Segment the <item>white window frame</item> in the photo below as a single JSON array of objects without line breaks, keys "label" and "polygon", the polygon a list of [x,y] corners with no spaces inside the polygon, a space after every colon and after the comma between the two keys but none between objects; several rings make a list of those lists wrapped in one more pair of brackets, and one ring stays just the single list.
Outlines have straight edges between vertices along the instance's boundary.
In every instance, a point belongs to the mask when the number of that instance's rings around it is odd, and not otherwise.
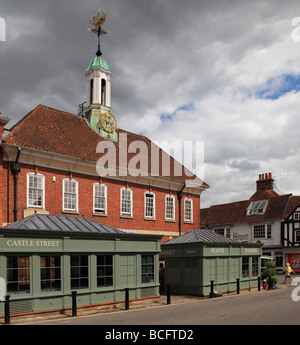
[{"label": "white window frame", "polygon": [[299,211],[295,211],[297,212],[294,212],[293,217],[294,220],[300,220],[300,212]]},{"label": "white window frame", "polygon": [[[64,178],[63,181],[63,196],[62,200],[63,206],[63,211],[70,212],[78,212],[78,181],[74,179],[66,178]],[[75,208],[71,208],[65,207],[65,195],[66,193],[70,194],[75,195]],[[66,192],[65,189],[65,182],[70,182],[75,182],[75,193]]]},{"label": "white window frame", "polygon": [[[120,212],[121,216],[130,217],[134,216],[133,215],[133,193],[132,189],[124,187],[122,187],[120,191],[121,192],[120,199]],[[129,201],[127,200],[123,200],[123,191],[128,191],[130,196],[130,201],[129,199],[130,205],[130,211],[128,212],[123,212],[123,201]]]},{"label": "white window frame", "polygon": [[[107,213],[107,187],[105,184],[99,183],[94,183],[93,186],[93,213],[99,215],[106,215]],[[97,207],[95,201],[96,201],[96,197],[99,198],[104,198],[104,207],[103,212],[100,211],[101,209]],[[96,187],[99,186],[100,188],[104,188],[104,196],[96,196]]]},{"label": "white window frame", "polygon": [[[45,208],[45,176],[41,174],[32,172],[31,172],[27,174],[27,207],[37,208],[41,208],[41,209]],[[36,205],[30,204],[29,190],[32,188],[36,190],[41,190],[42,192],[41,205]],[[29,186],[29,181],[30,177],[37,177],[42,179],[41,184],[41,188],[34,188]]]},{"label": "white window frame", "polygon": [[247,216],[260,214],[264,214],[266,210],[266,208],[268,204],[268,200],[262,200],[258,201],[252,201],[248,207],[246,211],[246,214]]},{"label": "white window frame", "polygon": [[[155,193],[148,191],[144,193],[144,215],[146,219],[155,219],[156,215],[156,211],[155,198]],[[149,199],[153,200],[152,213],[153,213],[152,216],[148,215],[147,214],[147,198],[150,198],[146,195],[152,195],[152,198]]]},{"label": "white window frame", "polygon": [[[193,221],[193,200],[190,198],[184,198],[184,221],[187,222],[192,223]],[[190,201],[190,219],[186,218],[186,209],[187,211],[186,205],[186,201]]]},{"label": "white window frame", "polygon": [[[170,221],[175,221],[175,197],[172,195],[166,195],[165,198],[165,220]],[[168,217],[167,212],[167,201],[169,198],[173,200],[172,214],[172,218]]]},{"label": "white window frame", "polygon": [[[257,224],[253,225],[252,229],[253,233],[253,239],[271,239],[273,234],[272,233],[272,224],[268,223],[264,223],[266,224]],[[255,236],[254,229],[256,227],[261,227],[261,229],[257,229],[257,231],[261,231],[261,234],[262,232],[264,236]],[[264,228],[263,230],[262,228],[263,226]],[[270,237],[269,235],[270,233]]]}]

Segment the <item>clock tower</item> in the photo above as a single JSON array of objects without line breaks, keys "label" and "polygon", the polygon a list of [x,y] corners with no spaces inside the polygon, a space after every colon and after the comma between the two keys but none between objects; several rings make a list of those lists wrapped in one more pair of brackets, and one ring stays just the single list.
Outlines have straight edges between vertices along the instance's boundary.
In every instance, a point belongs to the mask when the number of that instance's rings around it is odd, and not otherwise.
[{"label": "clock tower", "polygon": [[112,113],[111,102],[111,80],[112,72],[106,60],[102,55],[100,48],[100,35],[108,34],[110,33],[103,30],[102,26],[105,21],[106,15],[103,11],[97,14],[93,13],[93,19],[90,23],[94,25],[94,28],[88,30],[97,34],[98,38],[98,49],[95,56],[91,61],[85,72],[86,80],[86,101],[85,116],[93,129],[106,139],[117,141],[116,126],[116,121]]}]

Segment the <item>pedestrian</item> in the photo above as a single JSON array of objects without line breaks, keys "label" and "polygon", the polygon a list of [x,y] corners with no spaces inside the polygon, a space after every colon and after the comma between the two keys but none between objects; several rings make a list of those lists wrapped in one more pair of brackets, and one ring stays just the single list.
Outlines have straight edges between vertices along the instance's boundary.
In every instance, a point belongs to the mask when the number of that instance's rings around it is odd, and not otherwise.
[{"label": "pedestrian", "polygon": [[290,278],[288,279],[293,280],[293,279],[290,275],[292,271],[295,275],[295,273],[292,269],[289,263],[287,263],[285,269],[285,276],[284,285],[286,282],[287,278]]}]

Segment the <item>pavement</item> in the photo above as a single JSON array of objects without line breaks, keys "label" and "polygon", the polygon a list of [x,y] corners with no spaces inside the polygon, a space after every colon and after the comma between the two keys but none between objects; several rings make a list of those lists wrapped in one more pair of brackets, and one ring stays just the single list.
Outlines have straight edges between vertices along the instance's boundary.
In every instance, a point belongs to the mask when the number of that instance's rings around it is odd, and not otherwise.
[{"label": "pavement", "polygon": [[[56,312],[26,315],[24,316],[11,316],[10,321],[11,324],[27,324],[33,321],[39,321],[55,319],[62,319],[71,317],[73,311],[69,310],[63,313]],[[126,309],[124,303],[119,303],[114,305],[97,307],[79,308],[77,310],[77,316],[102,314],[115,312],[119,312]],[[135,310],[139,309],[152,308],[158,306],[162,306],[167,305],[167,297],[164,293],[160,297],[153,301],[149,300],[143,301],[130,302],[130,310]],[[189,295],[171,295],[170,301],[172,305],[190,303],[197,302],[203,300],[207,300],[208,297],[195,296]],[[276,275],[278,282],[275,288],[280,289],[285,288],[291,285],[291,281],[287,281],[287,283],[283,285],[284,279],[284,275]],[[253,287],[251,290],[247,289],[240,289],[240,295],[245,294],[257,293],[258,289]],[[235,291],[230,293],[226,293],[216,298],[231,297],[237,295]],[[4,319],[0,319],[0,325],[4,323]]]}]

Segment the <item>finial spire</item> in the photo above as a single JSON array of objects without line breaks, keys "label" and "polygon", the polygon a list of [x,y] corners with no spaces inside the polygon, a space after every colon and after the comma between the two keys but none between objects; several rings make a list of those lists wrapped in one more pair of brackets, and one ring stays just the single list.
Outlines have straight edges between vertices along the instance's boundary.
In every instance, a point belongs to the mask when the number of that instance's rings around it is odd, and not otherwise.
[{"label": "finial spire", "polygon": [[100,49],[100,36],[108,34],[109,36],[110,34],[110,32],[108,32],[102,29],[102,25],[104,24],[107,14],[106,14],[102,11],[98,10],[98,12],[96,15],[95,11],[93,12],[92,21],[88,22],[94,26],[94,28],[89,28],[88,31],[91,31],[97,35],[98,39],[98,49],[96,53],[97,56],[101,56],[102,54],[101,50]]}]

